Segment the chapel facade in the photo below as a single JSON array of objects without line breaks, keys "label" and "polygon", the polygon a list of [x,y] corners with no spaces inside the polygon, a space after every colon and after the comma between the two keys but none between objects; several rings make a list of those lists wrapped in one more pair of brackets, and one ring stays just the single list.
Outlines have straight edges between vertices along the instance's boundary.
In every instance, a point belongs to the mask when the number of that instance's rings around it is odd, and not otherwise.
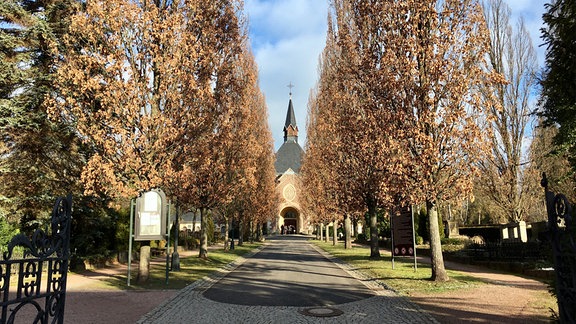
[{"label": "chapel facade", "polygon": [[276,171],[276,189],[281,200],[276,217],[275,227],[274,231],[281,233],[283,228],[286,234],[308,233],[309,228],[308,220],[301,207],[301,184],[299,176],[303,154],[304,152],[298,142],[298,130],[291,96],[290,96],[286,118],[283,130],[284,134],[284,142],[276,153],[275,169]]}]

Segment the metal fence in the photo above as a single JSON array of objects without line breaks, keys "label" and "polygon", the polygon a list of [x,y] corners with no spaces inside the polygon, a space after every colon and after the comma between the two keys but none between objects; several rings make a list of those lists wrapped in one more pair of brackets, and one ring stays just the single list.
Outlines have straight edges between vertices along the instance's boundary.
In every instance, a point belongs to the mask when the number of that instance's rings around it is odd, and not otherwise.
[{"label": "metal fence", "polygon": [[521,262],[526,261],[534,261],[539,260],[545,257],[543,249],[546,248],[539,242],[507,242],[488,242],[480,244],[470,244],[467,249],[468,255],[476,260],[510,261],[517,261]]},{"label": "metal fence", "polygon": [[554,267],[556,275],[556,292],[559,309],[559,318],[562,323],[576,323],[576,225],[573,218],[572,211],[572,207],[567,198],[562,194],[554,194],[548,188],[548,182],[545,174],[543,174],[542,185],[545,190],[546,203],[548,218],[548,222],[554,262]]},{"label": "metal fence", "polygon": [[[65,198],[58,198],[52,211],[50,231],[36,230],[31,237],[21,234],[14,236],[9,243],[0,261],[0,293],[2,299],[0,303],[2,310],[0,324],[21,322],[44,323],[63,323],[66,292],[66,284],[70,253],[70,233],[72,198],[69,196]],[[13,258],[15,247],[23,247],[23,257]]]}]

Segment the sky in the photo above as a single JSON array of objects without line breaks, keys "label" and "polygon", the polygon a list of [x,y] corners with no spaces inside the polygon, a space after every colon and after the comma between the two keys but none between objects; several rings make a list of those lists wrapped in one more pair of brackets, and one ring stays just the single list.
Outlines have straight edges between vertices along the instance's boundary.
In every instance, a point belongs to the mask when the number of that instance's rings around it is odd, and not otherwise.
[{"label": "sky", "polygon": [[[299,143],[304,148],[306,133],[307,102],[310,92],[317,82],[319,58],[325,44],[327,21],[328,0],[245,0],[244,6],[249,22],[249,34],[253,52],[259,69],[259,85],[265,96],[269,115],[269,125],[273,135],[275,151],[283,142],[283,130],[289,99],[289,84],[293,84],[292,97],[299,133]],[[543,66],[545,49],[541,46],[540,31],[546,0],[505,0],[511,9],[513,24],[522,15],[537,51],[539,65]]]}]

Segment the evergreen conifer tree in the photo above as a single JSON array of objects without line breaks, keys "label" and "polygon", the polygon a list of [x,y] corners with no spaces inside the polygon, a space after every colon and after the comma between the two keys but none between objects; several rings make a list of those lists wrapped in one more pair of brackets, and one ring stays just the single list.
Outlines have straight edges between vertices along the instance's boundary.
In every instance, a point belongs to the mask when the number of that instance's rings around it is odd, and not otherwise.
[{"label": "evergreen conifer tree", "polygon": [[79,165],[83,160],[77,137],[68,125],[50,120],[47,116],[44,100],[53,87],[54,63],[59,57],[61,38],[66,31],[70,14],[78,9],[77,2],[70,0],[21,1],[8,0],[0,2],[0,136],[0,200],[1,212],[9,216],[10,221],[15,222],[20,221],[24,230],[38,222],[36,218],[44,211],[46,217],[54,197],[78,190]]},{"label": "evergreen conifer tree", "polygon": [[542,114],[546,119],[546,125],[559,125],[556,141],[563,148],[569,152],[572,167],[576,168],[576,89],[575,85],[576,79],[576,62],[575,58],[576,48],[576,2],[569,0],[556,0],[546,5],[546,11],[542,18],[547,26],[542,29],[542,37],[547,47],[544,74],[541,81],[542,91],[541,98]]}]

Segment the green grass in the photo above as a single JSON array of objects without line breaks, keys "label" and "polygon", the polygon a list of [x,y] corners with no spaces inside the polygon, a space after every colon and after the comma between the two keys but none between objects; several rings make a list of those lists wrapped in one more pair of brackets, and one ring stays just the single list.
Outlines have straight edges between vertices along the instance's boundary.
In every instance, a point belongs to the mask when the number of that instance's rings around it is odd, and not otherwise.
[{"label": "green grass", "polygon": [[127,280],[126,273],[115,276],[109,276],[98,282],[99,288],[117,289],[150,290],[177,289],[181,289],[190,284],[210,274],[216,270],[235,260],[239,257],[257,248],[263,244],[259,243],[244,243],[243,246],[236,246],[234,250],[225,252],[223,249],[214,250],[210,250],[208,254],[208,259],[202,259],[197,257],[197,251],[191,255],[186,257],[180,257],[180,271],[169,271],[168,285],[166,282],[166,268],[165,259],[161,262],[155,262],[151,264],[151,270],[149,280],[145,283],[141,284],[137,283],[138,263],[133,263],[131,269],[131,285],[127,288]]},{"label": "green grass", "polygon": [[474,288],[484,283],[481,279],[473,277],[457,271],[447,270],[450,280],[442,283],[430,281],[431,273],[430,265],[426,264],[418,263],[417,267],[417,271],[414,271],[414,263],[413,258],[395,258],[395,265],[393,270],[392,267],[391,257],[390,253],[380,249],[381,257],[378,259],[369,259],[370,251],[369,247],[355,247],[351,249],[345,249],[341,243],[335,246],[330,243],[315,241],[312,242],[330,254],[351,265],[356,269],[370,277],[379,280],[401,294],[408,295],[412,292],[431,293]]}]

